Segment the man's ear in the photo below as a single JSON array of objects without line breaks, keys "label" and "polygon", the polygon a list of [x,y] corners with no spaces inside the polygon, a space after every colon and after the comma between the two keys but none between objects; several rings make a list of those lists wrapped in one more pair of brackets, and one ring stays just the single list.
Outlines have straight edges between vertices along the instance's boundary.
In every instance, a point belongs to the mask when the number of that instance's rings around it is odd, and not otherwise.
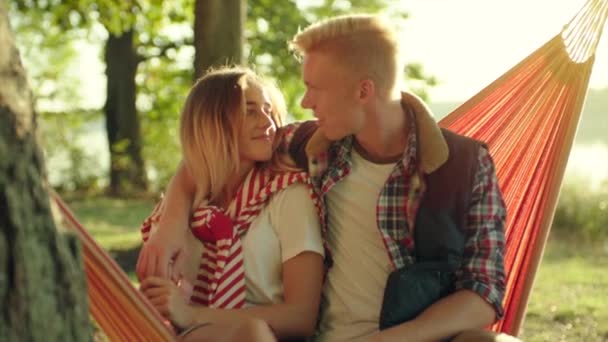
[{"label": "man's ear", "polygon": [[365,102],[374,97],[375,93],[375,85],[373,81],[369,79],[365,79],[360,81],[359,88],[359,100]]}]

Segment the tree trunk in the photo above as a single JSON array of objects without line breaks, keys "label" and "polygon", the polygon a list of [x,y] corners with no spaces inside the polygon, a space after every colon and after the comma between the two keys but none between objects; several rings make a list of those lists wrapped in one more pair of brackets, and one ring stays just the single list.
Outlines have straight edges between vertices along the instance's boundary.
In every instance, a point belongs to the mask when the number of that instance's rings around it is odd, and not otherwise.
[{"label": "tree trunk", "polygon": [[0,304],[0,341],[91,341],[91,329],[87,306],[83,267],[78,240],[74,236],[58,232],[52,219],[43,173],[43,162],[36,138],[36,119],[31,92],[27,84],[24,71],[9,28],[6,1],[0,1]]},{"label": "tree trunk", "polygon": [[147,187],[144,162],[142,156],[142,143],[139,120],[136,108],[136,88],[135,79],[138,62],[138,57],[134,49],[133,36],[133,30],[124,32],[120,37],[110,33],[106,44],[105,55],[107,83],[107,97],[104,109],[106,118],[106,127],[110,149],[110,181],[109,192],[113,195],[119,195],[141,191],[145,191]]},{"label": "tree trunk", "polygon": [[195,5],[194,39],[195,51],[195,59],[194,63],[195,75],[195,79],[201,76],[209,67],[228,64],[243,64],[244,25],[246,16],[246,0],[196,0]]}]

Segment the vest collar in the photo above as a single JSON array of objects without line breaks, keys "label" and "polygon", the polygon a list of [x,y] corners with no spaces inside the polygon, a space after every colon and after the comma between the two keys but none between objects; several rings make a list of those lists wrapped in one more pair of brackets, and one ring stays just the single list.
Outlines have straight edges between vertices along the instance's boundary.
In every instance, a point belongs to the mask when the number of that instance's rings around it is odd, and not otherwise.
[{"label": "vest collar", "polygon": [[405,108],[410,108],[413,117],[415,121],[416,132],[418,145],[418,159],[421,170],[425,173],[429,174],[441,167],[448,159],[449,151],[447,143],[431,111],[428,107],[419,97],[412,93],[408,92],[401,92],[401,104],[404,108],[404,112],[408,112]]}]

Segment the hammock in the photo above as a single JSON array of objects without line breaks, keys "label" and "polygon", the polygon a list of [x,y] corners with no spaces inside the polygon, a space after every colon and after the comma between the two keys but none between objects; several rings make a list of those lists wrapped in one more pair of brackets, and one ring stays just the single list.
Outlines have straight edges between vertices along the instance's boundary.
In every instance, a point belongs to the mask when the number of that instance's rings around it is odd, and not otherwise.
[{"label": "hammock", "polygon": [[608,0],[589,0],[560,33],[439,122],[441,126],[487,143],[495,161],[497,173],[507,208],[505,268],[507,273],[504,318],[494,326],[493,330],[517,336],[522,324],[535,275],[539,265],[552,221],[566,165],[580,117],[594,60],[594,54],[608,15]]},{"label": "hammock", "polygon": [[[559,34],[442,120],[440,125],[462,134],[487,142],[495,160],[497,173],[508,211],[507,224],[505,228],[506,240],[505,266],[507,271],[506,295],[504,301],[505,317],[491,329],[517,336],[523,322],[530,292],[549,232],[565,168],[584,102],[595,53],[608,13],[608,0],[589,0]],[[91,313],[111,341],[144,340],[165,341],[174,339],[174,334],[142,294],[133,287],[124,273],[109,255],[97,246],[57,195],[51,194],[65,218],[78,232],[83,242],[90,308]]]}]

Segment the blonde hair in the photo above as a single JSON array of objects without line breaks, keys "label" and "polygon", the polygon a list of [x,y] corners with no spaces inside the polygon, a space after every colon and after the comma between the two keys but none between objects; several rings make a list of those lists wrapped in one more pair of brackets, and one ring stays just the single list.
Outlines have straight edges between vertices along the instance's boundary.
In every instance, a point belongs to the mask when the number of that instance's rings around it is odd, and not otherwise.
[{"label": "blonde hair", "polygon": [[[183,107],[180,123],[180,140],[185,164],[197,184],[197,188],[207,192],[197,194],[197,198],[207,198],[211,203],[224,195],[225,189],[231,177],[237,174],[240,166],[240,157],[238,139],[245,115],[246,102],[244,93],[247,86],[256,85],[262,87],[268,91],[272,107],[272,117],[277,127],[282,126],[286,111],[284,98],[274,83],[259,76],[249,69],[242,67],[223,67],[209,71],[196,82],[191,89]],[[275,158],[270,163],[279,164],[279,159]]]},{"label": "blonde hair", "polygon": [[377,15],[358,14],[339,16],[318,22],[297,33],[290,43],[290,48],[301,56],[314,51],[321,50],[332,55],[353,74],[358,77],[368,78],[373,81],[380,96],[389,96],[399,85],[398,83],[404,70],[404,66],[398,37],[387,20]]}]

